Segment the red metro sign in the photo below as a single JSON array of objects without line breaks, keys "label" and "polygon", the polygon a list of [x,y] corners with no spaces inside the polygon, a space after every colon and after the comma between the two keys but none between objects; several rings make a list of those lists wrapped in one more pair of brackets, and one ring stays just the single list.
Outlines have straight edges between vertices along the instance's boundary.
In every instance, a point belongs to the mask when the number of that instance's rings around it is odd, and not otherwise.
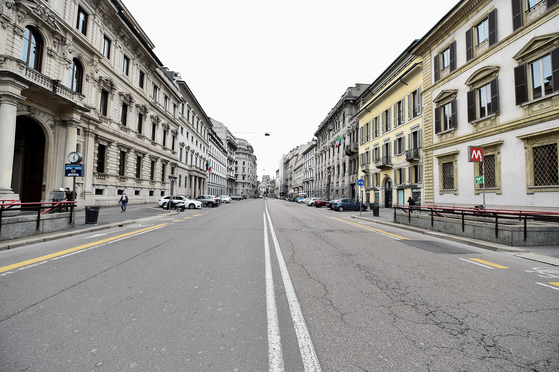
[{"label": "red metro sign", "polygon": [[483,148],[484,147],[479,147],[469,146],[468,149],[468,157],[469,155],[468,161],[471,162],[483,162],[484,153]]}]

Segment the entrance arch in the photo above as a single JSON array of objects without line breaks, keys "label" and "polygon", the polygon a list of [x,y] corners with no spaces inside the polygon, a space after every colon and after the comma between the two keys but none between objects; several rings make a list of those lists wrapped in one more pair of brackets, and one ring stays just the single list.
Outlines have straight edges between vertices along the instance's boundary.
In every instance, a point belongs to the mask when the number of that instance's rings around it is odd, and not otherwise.
[{"label": "entrance arch", "polygon": [[12,182],[12,190],[19,195],[22,202],[34,202],[41,201],[43,178],[43,169],[45,154],[45,148],[46,138],[41,126],[35,121],[29,117],[25,116],[18,116],[16,122],[16,130]]},{"label": "entrance arch", "polygon": [[392,183],[391,179],[387,179],[385,185],[385,208],[392,208],[392,196],[393,192],[392,187]]}]

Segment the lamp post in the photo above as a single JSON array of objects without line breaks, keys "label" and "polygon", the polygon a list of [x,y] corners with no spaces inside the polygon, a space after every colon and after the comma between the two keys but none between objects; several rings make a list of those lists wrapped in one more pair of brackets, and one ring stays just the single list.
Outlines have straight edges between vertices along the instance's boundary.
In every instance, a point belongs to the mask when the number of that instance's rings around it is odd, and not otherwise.
[{"label": "lamp post", "polygon": [[174,189],[174,184],[176,180],[178,177],[174,175],[170,175],[169,177],[170,181],[170,195],[168,205],[168,209],[170,212],[171,208],[172,198],[173,197]]}]

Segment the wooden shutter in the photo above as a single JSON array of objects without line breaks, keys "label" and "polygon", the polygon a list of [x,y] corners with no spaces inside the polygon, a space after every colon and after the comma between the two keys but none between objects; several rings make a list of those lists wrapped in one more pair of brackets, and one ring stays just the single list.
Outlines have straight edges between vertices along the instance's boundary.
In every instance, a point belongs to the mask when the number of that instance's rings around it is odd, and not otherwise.
[{"label": "wooden shutter", "polygon": [[417,116],[421,115],[422,107],[421,91],[421,87],[420,87],[416,89],[417,103],[416,110]]},{"label": "wooden shutter", "polygon": [[436,82],[440,80],[440,76],[439,63],[440,56],[438,53],[434,58],[433,64],[434,66],[434,81]]},{"label": "wooden shutter", "polygon": [[[557,48],[551,51],[551,63],[552,71],[553,91],[555,92],[559,91],[559,48]],[[548,7],[549,5],[549,0],[548,1]]]},{"label": "wooden shutter", "polygon": [[449,47],[450,60],[450,64],[449,69],[450,67],[450,72],[455,71],[457,67],[456,58],[456,41],[452,42]]},{"label": "wooden shutter", "polygon": [[472,121],[476,120],[476,115],[475,96],[475,89],[467,92],[467,104],[468,122],[472,122]]},{"label": "wooden shutter", "polygon": [[400,172],[401,178],[401,184],[405,184],[406,180],[405,168],[401,168]]},{"label": "wooden shutter", "polygon": [[408,120],[410,120],[412,119],[413,111],[412,95],[411,92],[408,96]]},{"label": "wooden shutter", "polygon": [[391,129],[391,108],[389,107],[386,112],[386,116],[387,124],[386,122],[387,130],[388,131],[392,130]]},{"label": "wooden shutter", "polygon": [[417,143],[417,147],[420,148],[422,147],[422,131],[421,129],[416,132],[418,132]]},{"label": "wooden shutter", "polygon": [[435,133],[437,134],[441,132],[441,107],[436,107],[435,110]]},{"label": "wooden shutter", "polygon": [[400,102],[400,124],[406,123],[405,122],[405,99],[402,99]]},{"label": "wooden shutter", "polygon": [[405,136],[402,136],[401,139],[401,144],[400,153],[403,153],[404,152],[406,147],[405,144],[406,140],[405,142]]},{"label": "wooden shutter", "polygon": [[410,134],[412,133],[408,134],[408,150],[411,150],[412,148],[412,134]]},{"label": "wooden shutter", "polygon": [[489,46],[490,46],[494,45],[497,41],[497,9],[495,9],[489,13],[488,17],[489,39]]},{"label": "wooden shutter", "polygon": [[381,133],[384,133],[385,132],[384,123],[384,114],[381,114],[380,117],[380,123],[381,129]]},{"label": "wooden shutter", "polygon": [[500,111],[499,104],[499,98],[498,83],[498,79],[495,79],[490,82],[491,92],[491,113],[496,113]]},{"label": "wooden shutter", "polygon": [[466,31],[466,57],[467,61],[471,60],[473,57],[473,31],[474,30],[470,29]]},{"label": "wooden shutter", "polygon": [[455,99],[451,101],[451,108],[452,112],[451,121],[452,128],[457,128],[457,104],[456,99]]},{"label": "wooden shutter", "polygon": [[365,143],[364,142],[364,137],[363,135],[364,131],[364,127],[361,127],[360,130],[361,144]]},{"label": "wooden shutter", "polygon": [[398,184],[397,175],[397,171],[398,170],[394,169],[394,179],[393,177],[394,181],[394,184]]},{"label": "wooden shutter", "polygon": [[395,141],[394,139],[394,143],[393,150],[394,154],[392,155],[396,156],[397,155],[398,147],[397,138]]},{"label": "wooden shutter", "polygon": [[397,127],[399,123],[398,116],[398,105],[396,102],[393,107],[393,121],[395,129]]},{"label": "wooden shutter", "polygon": [[[526,70],[526,63],[515,68],[514,69],[515,87],[516,105],[519,105],[523,103],[528,101],[527,75]],[[554,84],[555,86],[555,81]]]},{"label": "wooden shutter", "polygon": [[549,9],[554,6],[558,4],[559,2],[559,0],[547,0],[547,9]]},{"label": "wooden shutter", "polygon": [[414,167],[410,166],[408,168],[408,178],[410,183],[413,183],[412,174],[412,168]]},{"label": "wooden shutter", "polygon": [[513,27],[513,31],[514,31],[523,26],[522,2],[525,0],[512,0],[512,7]]},{"label": "wooden shutter", "polygon": [[418,174],[419,180],[415,181],[418,183],[422,183],[423,181],[423,165],[421,164],[417,166],[419,167],[419,169]]}]

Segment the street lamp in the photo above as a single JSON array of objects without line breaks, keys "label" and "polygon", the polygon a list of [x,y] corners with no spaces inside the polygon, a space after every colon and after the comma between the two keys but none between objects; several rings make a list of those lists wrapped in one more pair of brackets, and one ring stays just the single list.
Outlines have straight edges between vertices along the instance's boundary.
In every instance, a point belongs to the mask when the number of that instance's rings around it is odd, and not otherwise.
[{"label": "street lamp", "polygon": [[168,209],[170,212],[171,208],[172,198],[174,191],[174,184],[176,180],[178,177],[174,175],[170,175],[169,177],[170,181],[170,195],[168,205]]}]

